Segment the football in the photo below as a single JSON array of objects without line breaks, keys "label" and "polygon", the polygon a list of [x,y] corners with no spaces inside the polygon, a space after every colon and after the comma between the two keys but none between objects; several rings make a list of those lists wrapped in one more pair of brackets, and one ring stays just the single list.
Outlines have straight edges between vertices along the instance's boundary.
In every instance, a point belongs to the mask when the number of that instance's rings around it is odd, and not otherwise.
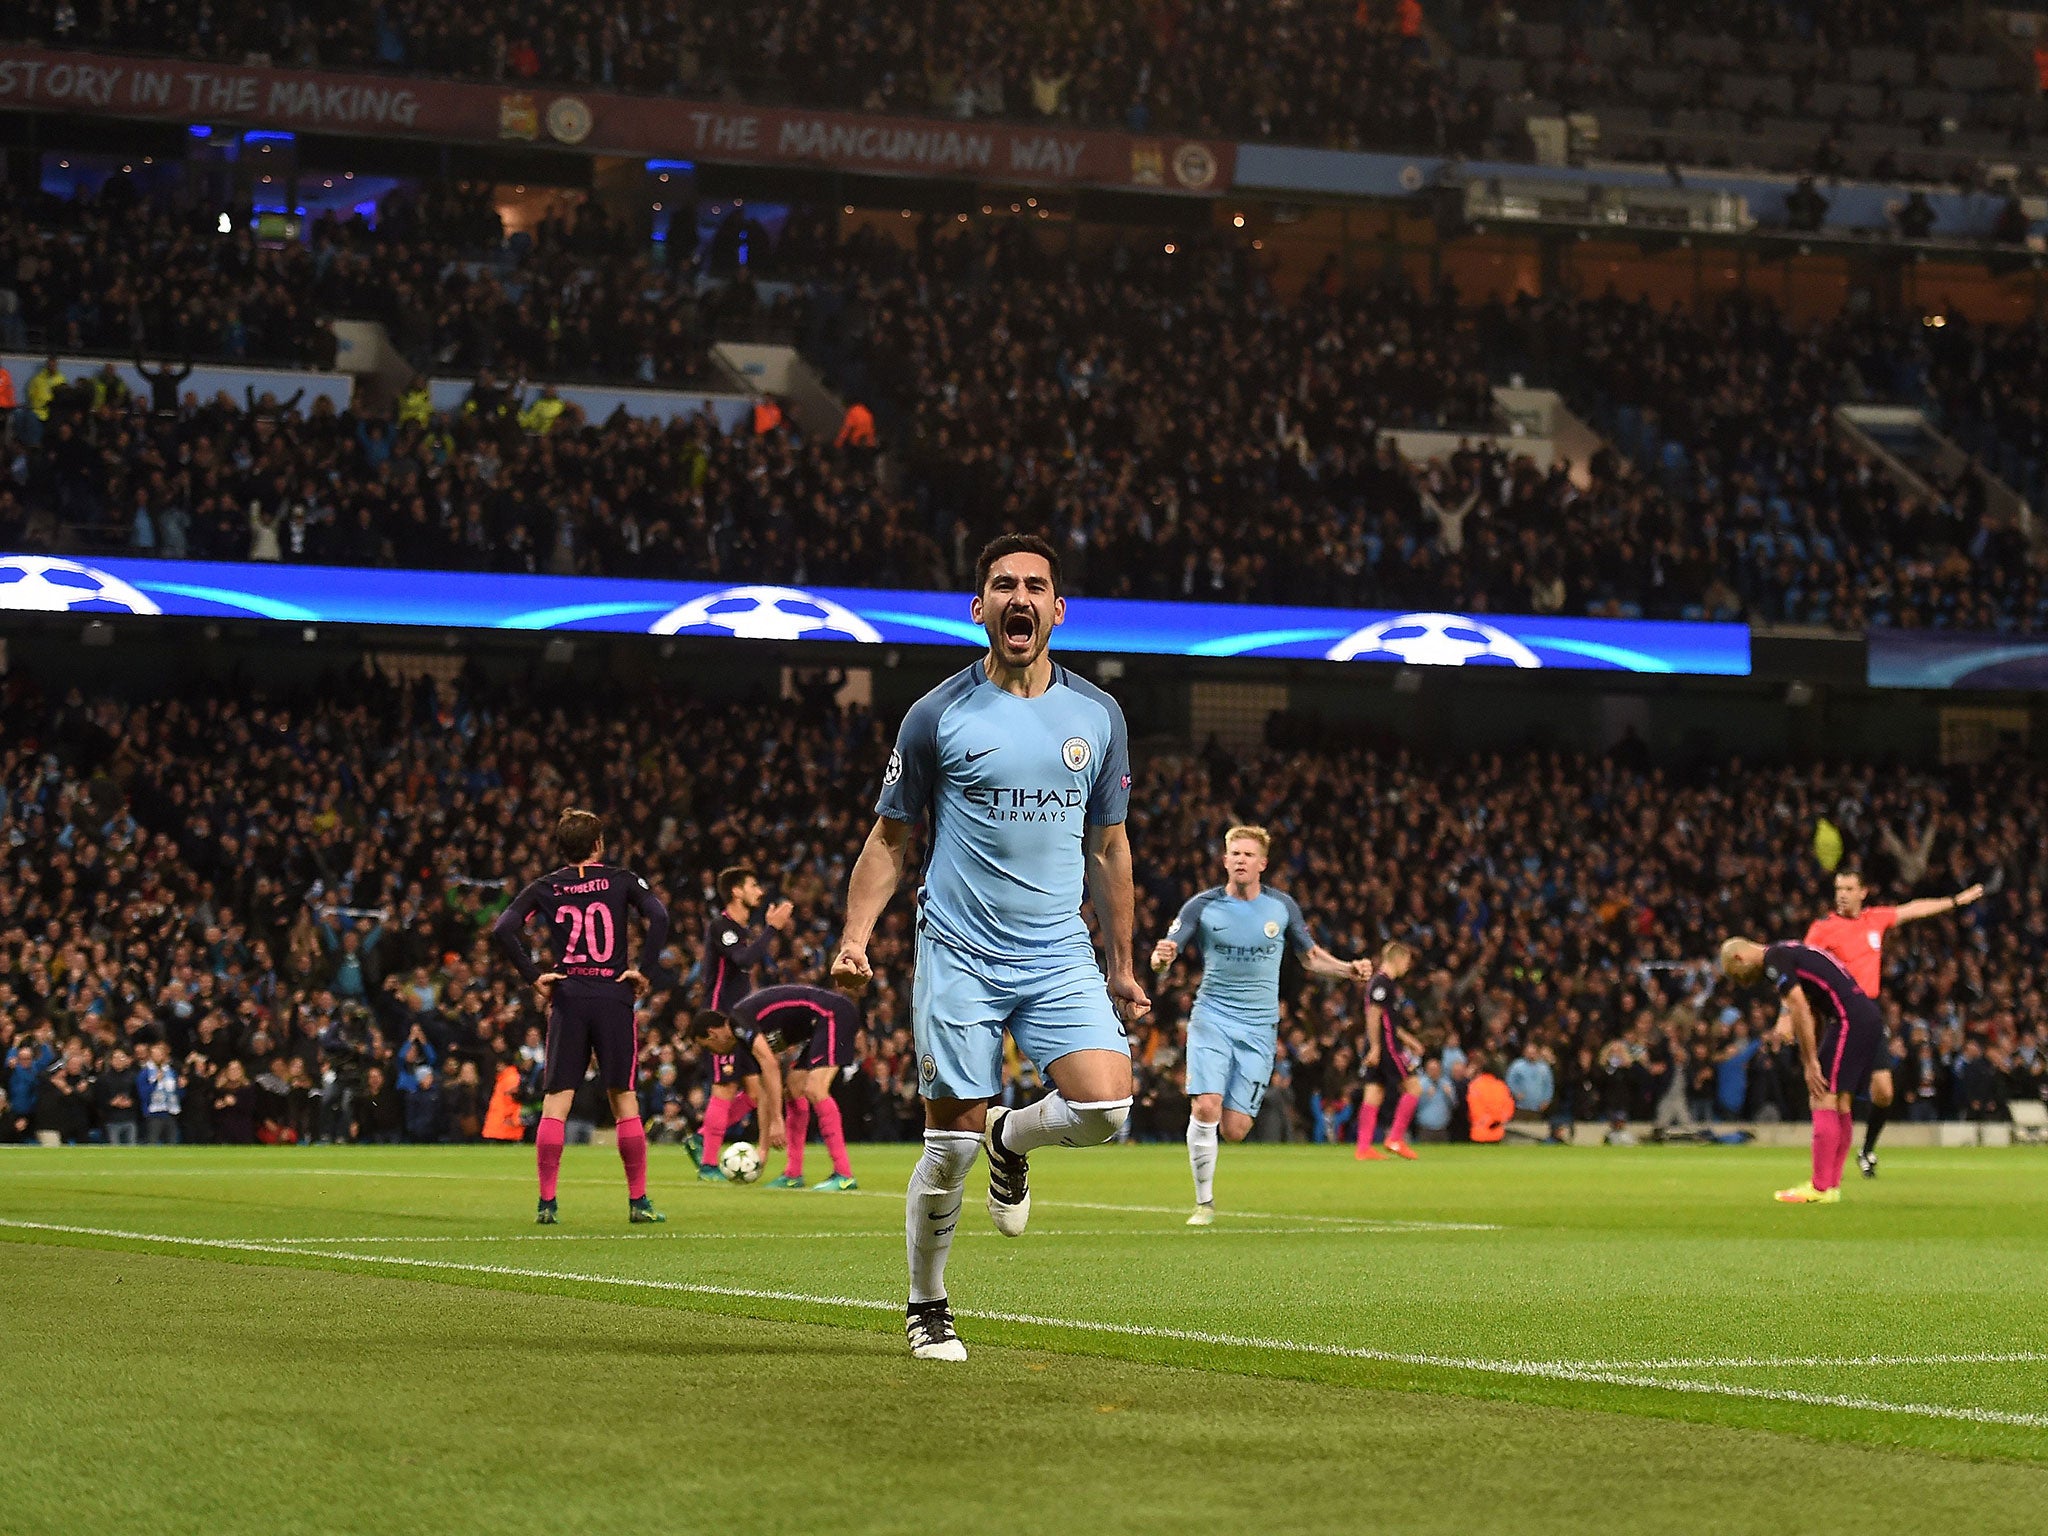
[{"label": "football", "polygon": [[759,1179],[763,1169],[763,1160],[755,1144],[743,1141],[736,1141],[727,1144],[720,1153],[719,1166],[729,1180],[738,1183],[752,1183]]}]

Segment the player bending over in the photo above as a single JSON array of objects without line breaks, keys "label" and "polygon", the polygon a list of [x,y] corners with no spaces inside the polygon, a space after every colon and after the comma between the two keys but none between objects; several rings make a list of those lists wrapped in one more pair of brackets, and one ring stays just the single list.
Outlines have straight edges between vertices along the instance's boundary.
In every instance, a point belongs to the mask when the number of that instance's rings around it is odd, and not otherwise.
[{"label": "player bending over", "polygon": [[746,1027],[721,1033],[718,1025],[734,1023],[746,1000],[742,999],[731,1014],[707,1009],[693,1016],[691,1032],[711,1052],[711,1083],[702,1130],[695,1142],[699,1182],[729,1182],[719,1162],[726,1132],[758,1107],[747,1083],[758,1079],[761,1134],[764,1151],[781,1146],[785,1135],[784,1082],[779,1053],[782,1048],[775,1036]]},{"label": "player bending over", "polygon": [[[605,849],[602,820],[588,811],[568,809],[559,817],[555,843],[566,865],[530,884],[493,924],[493,936],[548,1012],[542,1117],[535,1133],[539,1184],[538,1224],[556,1224],[558,1176],[568,1111],[594,1052],[616,1121],[616,1139],[627,1182],[631,1222],[663,1222],[647,1197],[647,1146],[635,1091],[637,1047],[634,1005],[646,992],[669,929],[668,911],[638,874],[601,863]],[[522,940],[524,924],[537,912],[550,924],[555,960],[544,973]],[[639,966],[626,965],[628,910],[638,910],[645,926]]]},{"label": "player bending over", "polygon": [[1310,975],[1370,981],[1374,971],[1371,960],[1342,961],[1317,945],[1296,902],[1285,893],[1261,886],[1272,840],[1264,827],[1239,825],[1226,832],[1223,861],[1227,882],[1191,897],[1152,952],[1151,966],[1162,977],[1184,950],[1200,950],[1203,972],[1188,1020],[1186,1049],[1187,1091],[1191,1100],[1187,1142],[1197,1201],[1188,1225],[1207,1226],[1214,1222],[1213,1179],[1218,1156],[1218,1138],[1239,1143],[1249,1134],[1274,1071],[1282,961],[1286,945],[1293,944]]},{"label": "player bending over", "polygon": [[775,1063],[782,1051],[795,1047],[798,1053],[787,1078],[787,1104],[783,1118],[787,1143],[785,1171],[769,1187],[802,1188],[804,1147],[811,1117],[815,1112],[835,1172],[814,1188],[824,1193],[858,1189],[852,1174],[841,1114],[830,1090],[840,1067],[852,1061],[853,1036],[859,1025],[859,1006],[842,992],[804,985],[778,985],[750,993],[728,1012],[704,1011],[693,1017],[692,1034],[715,1052],[748,1060],[767,1083],[780,1075]]},{"label": "player bending over", "polygon": [[1384,1154],[1372,1146],[1381,1105],[1390,1088],[1398,1097],[1385,1148],[1400,1157],[1414,1161],[1417,1155],[1405,1139],[1420,1098],[1420,1042],[1397,1022],[1396,1013],[1400,1004],[1399,981],[1412,967],[1414,957],[1411,948],[1397,941],[1386,944],[1367,988],[1367,1049],[1361,1072],[1366,1081],[1354,1156],[1360,1160],[1384,1160]]},{"label": "player bending over", "polygon": [[1743,938],[1730,938],[1721,946],[1721,968],[1739,986],[1752,986],[1767,978],[1782,995],[1801,1055],[1812,1111],[1812,1176],[1807,1183],[1776,1192],[1776,1200],[1786,1203],[1838,1203],[1843,1170],[1853,1137],[1852,1102],[1867,1084],[1883,1031],[1876,1002],[1864,994],[1844,967],[1824,950],[1802,943],[1780,942],[1768,946]]},{"label": "player bending over", "polygon": [[[986,545],[977,562],[971,616],[988,633],[988,653],[917,701],[906,716],[883,778],[874,826],[850,876],[845,932],[832,968],[834,982],[857,994],[872,977],[866,945],[902,874],[910,823],[929,814],[930,848],[917,905],[918,938],[912,1016],[926,1118],[923,1154],[909,1182],[906,1217],[910,1285],[905,1331],[917,1359],[965,1360],[948,1303],[944,1273],[969,1171],[980,1149],[989,1152],[989,1212],[1000,1233],[1021,1235],[1029,1214],[1027,1155],[1042,1146],[1092,1146],[1112,1140],[1130,1112],[1134,1078],[1124,1023],[1151,1007],[1132,968],[1133,885],[1125,821],[1130,783],[1125,721],[1117,702],[1048,657],[1051,632],[1065,617],[1057,551],[1036,536],[1004,535]],[[989,1108],[1001,1091],[1004,1030],[1055,1089],[1026,1109]],[[1100,927],[1106,978],[1079,910],[1085,882]]]},{"label": "player bending over", "polygon": [[[1891,927],[1929,917],[1947,914],[1982,899],[1986,888],[1977,883],[1952,896],[1909,901],[1894,907],[1866,906],[1869,888],[1859,869],[1849,867],[1838,870],[1834,878],[1834,912],[1809,926],[1804,942],[1829,954],[1845,968],[1866,996],[1874,1000],[1881,996],[1883,936]],[[1877,1170],[1876,1150],[1894,1095],[1889,1038],[1882,1038],[1869,1081],[1870,1112],[1857,1164],[1864,1178],[1875,1178]]]}]

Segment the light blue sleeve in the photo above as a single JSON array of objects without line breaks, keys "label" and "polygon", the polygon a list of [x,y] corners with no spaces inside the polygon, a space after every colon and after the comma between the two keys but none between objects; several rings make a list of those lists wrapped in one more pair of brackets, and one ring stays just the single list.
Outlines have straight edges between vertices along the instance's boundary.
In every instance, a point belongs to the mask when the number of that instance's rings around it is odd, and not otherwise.
[{"label": "light blue sleeve", "polygon": [[897,743],[888,760],[875,808],[877,816],[901,822],[919,821],[929,807],[938,775],[938,728],[947,702],[937,690],[922,697],[906,714],[899,729]]},{"label": "light blue sleeve", "polygon": [[1289,939],[1298,951],[1305,953],[1315,947],[1316,941],[1297,902],[1286,892],[1276,892],[1286,911],[1286,925]]},{"label": "light blue sleeve", "polygon": [[1205,906],[1214,899],[1214,890],[1206,890],[1196,894],[1185,903],[1167,933],[1167,939],[1184,951],[1200,950],[1201,945],[1200,917]]},{"label": "light blue sleeve", "polygon": [[1126,721],[1120,705],[1108,692],[1062,669],[1062,679],[1073,692],[1099,706],[1107,716],[1108,736],[1090,785],[1087,818],[1089,825],[1104,826],[1121,824],[1127,820],[1131,783],[1130,761]]},{"label": "light blue sleeve", "polygon": [[1120,706],[1105,693],[1103,699],[1110,714],[1110,742],[1091,790],[1088,819],[1094,825],[1117,825],[1126,821],[1132,781],[1126,721]]}]

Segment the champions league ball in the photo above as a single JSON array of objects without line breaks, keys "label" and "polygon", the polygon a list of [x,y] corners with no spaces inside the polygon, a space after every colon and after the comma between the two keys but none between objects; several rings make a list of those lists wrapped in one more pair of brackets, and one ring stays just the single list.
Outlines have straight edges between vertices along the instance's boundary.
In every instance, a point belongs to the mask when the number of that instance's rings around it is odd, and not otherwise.
[{"label": "champions league ball", "polygon": [[746,639],[783,640],[834,640],[879,643],[883,637],[872,625],[842,604],[787,586],[749,585],[730,588],[703,595],[668,612],[650,626],[649,633],[660,635],[721,634]]},{"label": "champions league ball", "polygon": [[751,1183],[758,1180],[763,1170],[763,1161],[757,1148],[751,1142],[735,1141],[725,1145],[720,1154],[719,1166],[729,1180],[739,1183]]},{"label": "champions league ball", "polygon": [[162,612],[155,602],[122,579],[73,561],[50,556],[17,554],[0,556],[0,610],[52,613],[112,613],[154,615]]},{"label": "champions league ball", "polygon": [[1473,665],[1539,668],[1542,661],[1526,646],[1498,628],[1468,616],[1431,612],[1405,614],[1370,625],[1351,634],[1326,653],[1327,660],[1395,661],[1418,666],[1464,666]]}]

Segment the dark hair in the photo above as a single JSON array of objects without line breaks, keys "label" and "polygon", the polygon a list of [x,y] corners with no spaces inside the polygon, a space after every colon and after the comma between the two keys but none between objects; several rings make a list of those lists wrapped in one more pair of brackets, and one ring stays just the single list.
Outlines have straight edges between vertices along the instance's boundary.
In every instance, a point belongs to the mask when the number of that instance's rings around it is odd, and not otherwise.
[{"label": "dark hair", "polygon": [[751,866],[735,865],[720,871],[716,877],[716,889],[722,902],[730,902],[736,892],[748,879],[758,879],[757,873]]},{"label": "dark hair", "polygon": [[723,1027],[732,1027],[733,1021],[730,1016],[718,1010],[707,1009],[696,1012],[691,1018],[688,1033],[692,1040],[703,1040],[714,1030]]},{"label": "dark hair", "polygon": [[1860,862],[1854,859],[1843,859],[1833,872],[1835,878],[1851,876],[1867,885],[1869,881]]},{"label": "dark hair", "polygon": [[1037,535],[1011,533],[998,536],[987,543],[978,556],[974,576],[974,595],[978,597],[984,592],[990,571],[994,564],[1009,555],[1022,553],[1040,556],[1048,562],[1055,597],[1062,595],[1062,576],[1060,556],[1051,544]]},{"label": "dark hair", "polygon": [[586,810],[571,808],[563,811],[558,820],[555,836],[558,853],[565,863],[578,864],[589,861],[604,833],[603,822],[597,815]]}]

